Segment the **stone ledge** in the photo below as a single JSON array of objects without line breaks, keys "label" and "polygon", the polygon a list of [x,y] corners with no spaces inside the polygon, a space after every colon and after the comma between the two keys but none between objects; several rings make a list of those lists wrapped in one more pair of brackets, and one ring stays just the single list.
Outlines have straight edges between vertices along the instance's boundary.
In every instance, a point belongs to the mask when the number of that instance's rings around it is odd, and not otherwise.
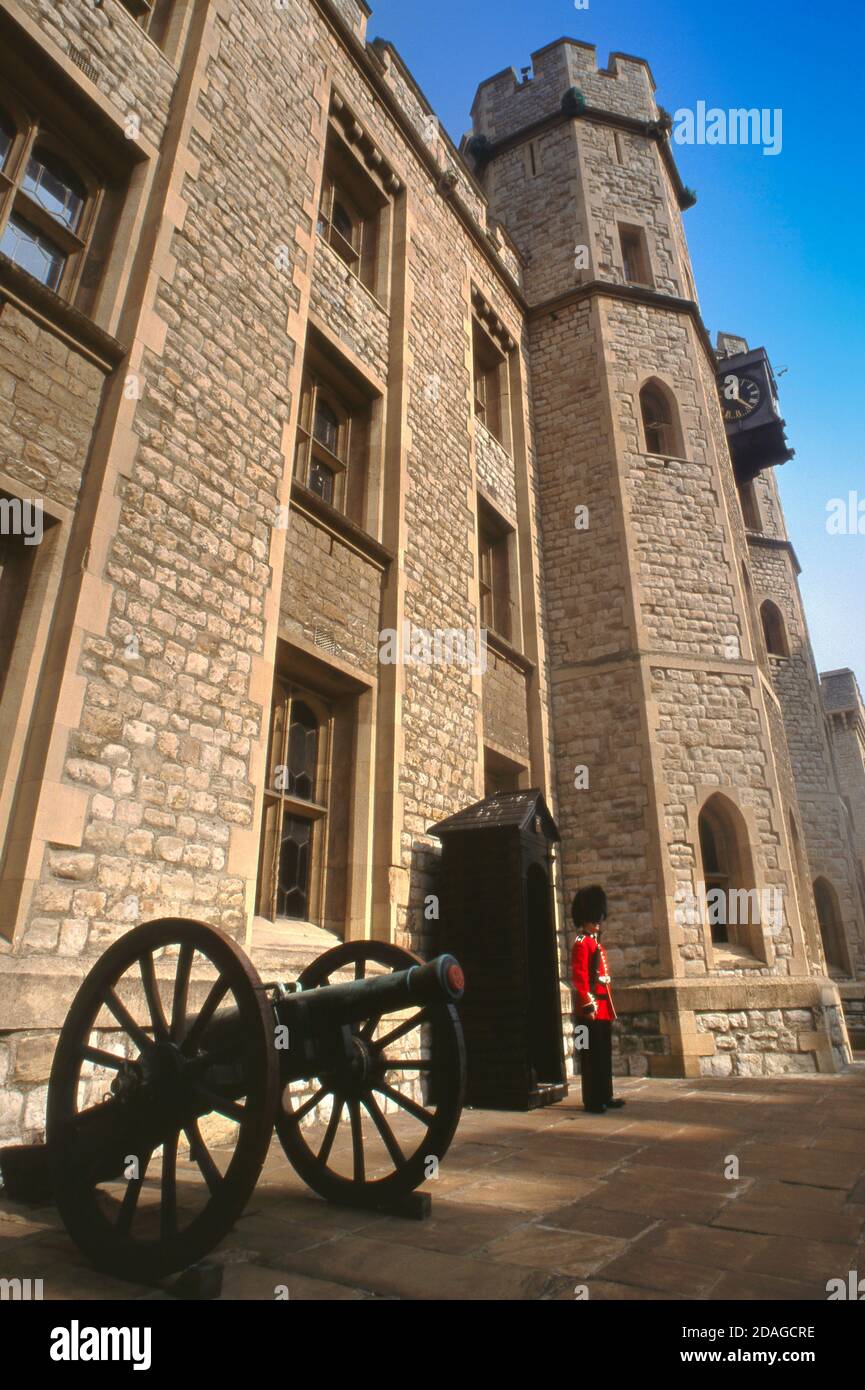
[{"label": "stone ledge", "polygon": [[680,981],[668,980],[619,987],[616,992],[616,1008],[620,1016],[638,1013],[663,1012],[742,1012],[751,1009],[788,1008],[820,1008],[834,1005],[840,1008],[841,1002],[838,989],[830,979],[818,976],[805,978],[765,977],[747,979],[738,976],[729,979],[707,978]]}]

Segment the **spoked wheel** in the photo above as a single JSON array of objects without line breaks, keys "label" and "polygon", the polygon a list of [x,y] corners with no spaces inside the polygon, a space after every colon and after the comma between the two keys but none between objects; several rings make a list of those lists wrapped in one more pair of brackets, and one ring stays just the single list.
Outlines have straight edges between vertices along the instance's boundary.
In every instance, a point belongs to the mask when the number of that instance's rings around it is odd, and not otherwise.
[{"label": "spoked wheel", "polygon": [[[465,1054],[461,1027],[454,1006],[444,1003],[409,1006],[394,1014],[378,1014],[351,1026],[352,1059],[313,1079],[311,1096],[308,1083],[290,1083],[284,1090],[276,1121],[277,1132],[289,1161],[308,1185],[327,1199],[354,1204],[374,1204],[410,1193],[435,1172],[452,1139],[460,1117],[465,1091]],[[335,976],[352,969],[357,980],[422,964],[422,957],[387,943],[366,940],[347,943],[325,953],[301,974],[298,982],[304,991],[331,984]],[[323,1134],[319,1126],[303,1127],[301,1122],[318,1105],[327,1116]]]},{"label": "spoked wheel", "polygon": [[268,1149],[279,1091],[273,1011],[256,971],[237,945],[221,931],[195,921],[163,920],[141,925],[112,945],[83,981],[59,1037],[49,1084],[46,1137],[52,1160],[57,1204],[67,1230],[80,1249],[102,1270],[146,1283],[196,1262],[219,1242],[242,1212],[254,1188]]}]

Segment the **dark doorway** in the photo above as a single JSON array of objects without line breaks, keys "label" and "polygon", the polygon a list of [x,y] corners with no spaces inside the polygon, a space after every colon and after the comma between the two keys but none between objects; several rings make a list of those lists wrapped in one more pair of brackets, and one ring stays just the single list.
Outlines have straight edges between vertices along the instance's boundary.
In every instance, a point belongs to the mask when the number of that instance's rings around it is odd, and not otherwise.
[{"label": "dark doorway", "polygon": [[535,1084],[561,1084],[561,1032],[558,998],[557,970],[555,954],[555,929],[548,877],[543,868],[536,864],[529,867],[526,877],[527,908],[526,925],[527,938],[526,951],[528,982],[528,1042],[529,1062],[535,1073]]}]

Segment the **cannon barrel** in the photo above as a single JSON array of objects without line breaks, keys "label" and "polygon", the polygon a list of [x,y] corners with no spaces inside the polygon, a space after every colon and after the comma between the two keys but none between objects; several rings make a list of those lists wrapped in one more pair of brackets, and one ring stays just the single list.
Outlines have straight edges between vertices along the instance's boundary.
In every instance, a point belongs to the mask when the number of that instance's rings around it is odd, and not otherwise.
[{"label": "cannon barrel", "polygon": [[[275,1013],[280,1023],[292,1027],[299,1024],[306,1035],[324,1035],[331,1028],[365,1021],[372,1017],[414,1005],[433,1003],[457,1003],[464,991],[464,975],[454,956],[442,955],[425,964],[414,965],[405,970],[289,993],[275,1002]],[[232,1007],[218,1011],[201,1036],[199,1044],[204,1053],[217,1054],[228,1064],[233,1050],[240,1051],[242,1043],[237,1012]],[[226,1068],[223,1085],[229,1080]]]},{"label": "cannon barrel", "polygon": [[464,993],[464,977],[460,966],[452,955],[442,955],[427,963],[413,966],[405,970],[298,992],[281,1001],[278,1009],[281,1019],[287,1023],[295,1011],[302,1008],[311,1019],[327,1015],[336,1023],[343,1025],[362,1021],[374,1015],[394,1011],[407,1006],[439,1002],[456,1003]]}]

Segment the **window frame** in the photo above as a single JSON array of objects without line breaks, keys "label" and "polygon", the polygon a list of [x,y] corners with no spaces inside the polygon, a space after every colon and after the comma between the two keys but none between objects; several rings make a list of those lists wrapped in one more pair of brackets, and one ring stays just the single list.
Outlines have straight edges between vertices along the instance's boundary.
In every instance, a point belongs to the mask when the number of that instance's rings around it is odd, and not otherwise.
[{"label": "window frame", "polygon": [[[321,188],[316,216],[316,234],[332,249],[355,279],[385,308],[387,304],[388,257],[387,250],[390,220],[385,214],[392,205],[392,198],[375,179],[331,121],[325,146]],[[334,209],[337,202],[341,203],[352,224],[353,237],[350,242],[334,223]]]},{"label": "window frame", "polygon": [[[302,484],[328,504],[344,514],[350,465],[352,414],[350,409],[331,385],[310,368],[303,375],[295,452],[295,476]],[[338,425],[337,452],[332,452],[316,434],[315,427],[318,404],[320,400],[327,403],[337,417]],[[315,462],[330,470],[334,477],[333,496],[326,498],[311,482],[312,469]]]},{"label": "window frame", "polygon": [[[657,375],[648,377],[640,384],[637,394],[639,414],[639,425],[645,454],[657,458],[687,460],[679,403],[674,392]],[[644,399],[648,395],[654,396],[661,403],[666,419],[654,422],[648,422]],[[662,427],[664,433],[660,440],[662,448],[653,447],[654,440],[648,431]]]},{"label": "window frame", "polygon": [[[644,288],[655,288],[655,283],[648,243],[646,229],[638,224],[617,223],[619,243],[624,279],[627,284]],[[629,269],[637,273],[629,275]]]},{"label": "window frame", "polygon": [[[330,807],[329,803],[333,713],[329,705],[313,692],[283,677],[276,678],[270,707],[257,888],[257,913],[275,924],[306,922],[314,923],[320,918],[323,899],[322,882]],[[307,917],[298,918],[278,914],[279,878],[283,828],[286,818],[307,821],[310,826],[309,869],[307,891]],[[306,704],[318,722],[314,799],[306,799],[275,786],[274,768],[287,767],[287,751],[294,704]],[[280,710],[284,711],[282,728],[278,730],[277,719]],[[278,736],[281,749],[274,748]]]},{"label": "window frame", "polygon": [[[517,639],[517,602],[513,548],[515,531],[484,498],[479,496],[477,512],[478,586],[478,613],[481,627],[497,636],[509,645],[513,645]],[[504,625],[500,620],[504,616]]]},{"label": "window frame", "polygon": [[[105,183],[99,180],[91,168],[67,142],[55,135],[50,125],[31,113],[14,95],[6,91],[1,106],[13,125],[15,134],[0,173],[0,243],[12,217],[28,223],[55,246],[65,260],[56,287],[34,275],[19,261],[9,256],[10,261],[44,288],[72,303],[79,288],[105,194]],[[71,230],[22,187],[30,161],[37,149],[56,155],[78,179],[85,192],[84,202],[76,228]]]},{"label": "window frame", "polygon": [[507,355],[498,347],[477,317],[472,315],[472,393],[474,417],[506,452],[510,453],[508,366]]}]

